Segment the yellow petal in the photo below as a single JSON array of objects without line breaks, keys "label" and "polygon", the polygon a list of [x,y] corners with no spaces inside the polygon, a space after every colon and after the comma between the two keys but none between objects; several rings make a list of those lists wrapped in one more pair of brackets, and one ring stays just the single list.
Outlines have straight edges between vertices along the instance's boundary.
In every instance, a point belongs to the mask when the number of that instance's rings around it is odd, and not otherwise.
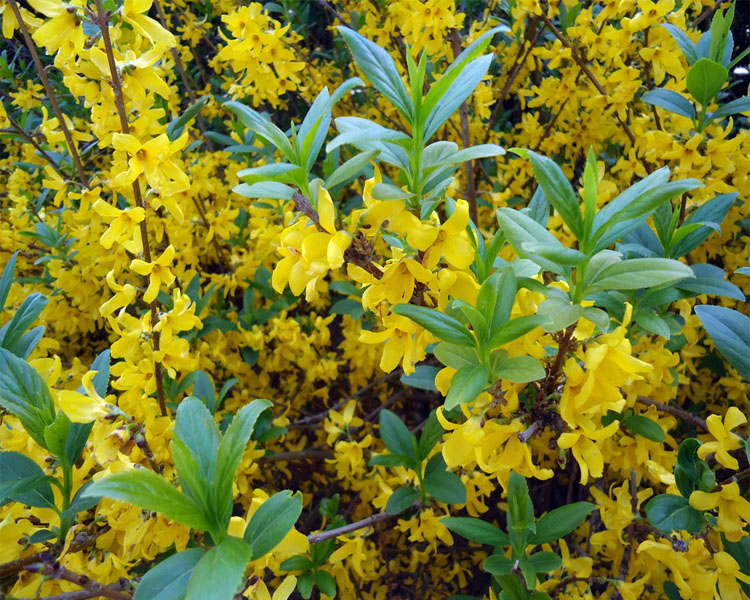
[{"label": "yellow petal", "polygon": [[318,195],[318,212],[320,224],[328,233],[333,234],[335,233],[335,213],[332,200],[328,191],[323,188],[321,188]]}]

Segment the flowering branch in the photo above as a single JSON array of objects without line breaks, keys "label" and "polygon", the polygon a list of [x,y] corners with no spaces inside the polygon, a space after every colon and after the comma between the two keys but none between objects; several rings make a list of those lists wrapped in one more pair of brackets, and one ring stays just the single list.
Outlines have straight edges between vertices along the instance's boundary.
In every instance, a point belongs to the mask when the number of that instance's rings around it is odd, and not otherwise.
[{"label": "flowering branch", "polygon": [[[334,529],[317,533],[311,534],[307,536],[309,543],[317,543],[349,533],[375,524],[376,523],[392,519],[399,516],[386,513],[377,513],[359,521]],[[408,510],[419,507],[421,503],[417,502],[411,506]]]},{"label": "flowering branch", "polygon": [[[65,568],[49,554],[45,553],[42,557],[43,562],[31,564],[25,567],[25,570],[32,573],[38,573],[52,578],[71,582],[82,587],[90,595],[82,596],[87,598],[104,597],[113,600],[129,600],[132,598],[131,594],[124,591],[130,587],[129,582],[123,578],[118,583],[113,586],[105,586],[95,581],[91,580],[88,576],[75,573]],[[60,594],[56,598],[61,599]]]},{"label": "flowering branch", "polygon": [[684,421],[692,423],[704,431],[709,431],[705,420],[683,409],[664,404],[660,402],[639,396],[636,400],[640,403],[649,406],[653,406],[662,411],[673,415],[682,418]]}]

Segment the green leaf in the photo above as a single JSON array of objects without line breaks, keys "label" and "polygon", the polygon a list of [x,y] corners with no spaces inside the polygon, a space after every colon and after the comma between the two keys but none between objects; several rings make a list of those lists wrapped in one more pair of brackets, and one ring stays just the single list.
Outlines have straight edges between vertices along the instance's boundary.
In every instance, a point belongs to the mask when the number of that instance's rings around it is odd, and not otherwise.
[{"label": "green leaf", "polygon": [[465,366],[460,369],[454,374],[448,394],[445,399],[445,406],[446,410],[450,410],[460,405],[460,404],[473,402],[476,398],[488,386],[489,373],[488,369],[482,365]]},{"label": "green leaf", "polygon": [[577,250],[539,242],[524,242],[522,245],[523,250],[528,253],[540,256],[555,263],[560,265],[573,266],[580,264],[588,258],[587,255]]},{"label": "green leaf", "polygon": [[578,200],[570,183],[556,162],[548,158],[529,150],[528,155],[532,163],[535,176],[543,190],[547,199],[559,213],[578,240],[584,240],[584,233],[583,220]]},{"label": "green leaf", "polygon": [[85,496],[85,490],[93,484],[93,480],[88,480],[77,492],[68,508],[62,513],[61,517],[74,519],[79,513],[96,506],[101,499],[100,497],[95,497]]},{"label": "green leaf", "polygon": [[529,557],[529,560],[536,571],[544,573],[553,572],[562,566],[562,560],[560,556],[552,552],[541,551],[534,554]]},{"label": "green leaf", "polygon": [[411,99],[392,58],[388,52],[355,31],[349,27],[339,26],[338,31],[344,38],[351,52],[358,67],[373,85],[377,89],[387,97],[409,122],[413,122],[414,114]]},{"label": "green leaf", "polygon": [[302,571],[311,569],[314,565],[310,558],[299,555],[290,558],[284,561],[280,565],[280,569],[286,571]]},{"label": "green leaf", "polygon": [[648,332],[659,335],[669,341],[671,333],[668,323],[660,316],[649,313],[638,313],[634,320],[637,324]]},{"label": "green leaf", "polygon": [[[726,194],[720,194],[700,206],[685,219],[684,226],[688,226],[699,223],[704,224],[710,223],[721,224],[725,218],[737,197],[737,192]],[[704,226],[687,234],[678,243],[673,243],[670,252],[670,257],[675,258],[683,256],[698,247],[714,230],[711,226]]]},{"label": "green leaf", "polygon": [[257,560],[275,548],[284,538],[294,526],[302,511],[302,495],[298,492],[294,494],[289,490],[284,490],[273,495],[260,506],[251,519],[244,534],[245,541],[249,543],[252,549],[252,560]]},{"label": "green leaf", "polygon": [[686,265],[675,260],[658,258],[644,258],[622,261],[611,265],[602,270],[593,281],[586,282],[586,294],[609,290],[632,289],[638,289],[658,286],[688,278],[694,277],[693,271]]},{"label": "green leaf", "polygon": [[151,471],[142,468],[125,472],[117,473],[95,482],[84,492],[83,497],[106,497],[127,502],[149,511],[156,511],[168,518],[197,530],[206,531],[210,529],[210,524],[207,518],[196,504],[184,494],[179,491],[162,477]]},{"label": "green leaf", "polygon": [[200,110],[209,98],[208,96],[205,96],[188,108],[186,109],[184,113],[171,121],[167,127],[167,134],[169,139],[173,141],[180,137],[189,121],[196,117],[200,111]]},{"label": "green leaf", "polygon": [[662,24],[661,26],[667,29],[679,46],[689,65],[695,64],[699,59],[699,57],[694,44],[690,38],[683,30],[676,26],[671,24]]},{"label": "green leaf", "polygon": [[549,512],[538,520],[536,524],[536,533],[530,537],[529,543],[535,545],[539,545],[553,542],[563,537],[578,528],[583,521],[592,511],[596,509],[596,505],[589,502],[576,502],[559,507]]},{"label": "green leaf", "polygon": [[259,183],[272,181],[282,183],[292,183],[295,175],[304,173],[302,169],[298,166],[290,163],[270,163],[258,167],[243,169],[237,173],[238,178],[242,179],[246,184],[251,185]]},{"label": "green leaf", "polygon": [[493,331],[487,346],[491,349],[504,345],[528,333],[537,327],[545,325],[549,322],[549,318],[545,315],[526,315],[528,316],[519,317],[505,323]]},{"label": "green leaf", "polygon": [[40,466],[32,459],[18,452],[12,451],[0,452],[0,506],[10,500],[29,506],[43,508],[51,508],[55,506],[53,492],[46,475]]},{"label": "green leaf", "polygon": [[633,414],[629,414],[623,421],[625,425],[634,432],[643,437],[652,441],[661,443],[666,440],[666,435],[664,431],[657,422],[645,416]]},{"label": "green leaf", "polygon": [[13,347],[46,307],[49,301],[47,297],[40,293],[35,292],[26,297],[18,309],[10,322],[6,326],[5,332],[2,342],[2,347],[9,349]]},{"label": "green leaf", "polygon": [[476,347],[476,341],[473,335],[457,320],[436,310],[425,307],[406,304],[399,304],[390,309],[393,313],[407,317],[426,329],[440,339],[463,346]]},{"label": "green leaf", "polygon": [[435,409],[430,414],[420,436],[418,447],[418,451],[420,460],[425,460],[428,456],[430,452],[441,439],[444,433],[444,429],[437,418]]},{"label": "green leaf", "polygon": [[688,90],[695,100],[699,102],[704,108],[713,100],[727,80],[729,74],[727,68],[719,63],[707,58],[700,58],[689,70],[686,78],[686,82]]},{"label": "green leaf", "polygon": [[414,462],[418,461],[413,442],[414,437],[403,422],[396,414],[389,410],[383,409],[380,413],[379,421],[380,427],[380,435],[382,440],[390,452],[395,455],[400,455],[409,457]]},{"label": "green leaf", "polygon": [[219,430],[206,406],[196,396],[189,396],[181,402],[176,413],[176,423],[173,436],[174,456],[175,463],[183,488],[208,511],[210,507],[208,500],[212,495],[220,435]]},{"label": "green leaf", "polygon": [[707,466],[702,460],[698,458],[697,450],[703,444],[695,438],[686,438],[680,445],[678,452],[677,462],[674,471],[675,482],[682,496],[688,499],[692,492],[700,488],[701,476],[698,465],[702,463]]},{"label": "green leaf", "polygon": [[475,350],[463,345],[454,344],[447,342],[441,342],[435,346],[433,352],[436,358],[445,365],[458,370],[463,367],[476,365],[479,361]]},{"label": "green leaf", "polygon": [[439,520],[445,526],[453,532],[475,542],[492,546],[506,546],[510,545],[510,539],[507,534],[497,527],[478,518],[468,517],[445,517]]},{"label": "green leaf", "polygon": [[646,512],[649,523],[661,531],[668,534],[674,531],[686,531],[695,535],[699,534],[703,526],[703,513],[690,506],[688,499],[681,496],[669,494],[660,494],[651,499],[646,506]]},{"label": "green leaf", "polygon": [[414,465],[413,459],[407,456],[396,454],[385,454],[374,456],[370,459],[368,464],[371,466],[376,466],[393,467]]},{"label": "green leaf", "polygon": [[4,348],[0,348],[0,406],[17,416],[27,433],[42,447],[46,447],[44,428],[54,422],[56,415],[54,403],[46,383],[34,368],[24,360],[17,357]]},{"label": "green leaf", "polygon": [[55,421],[49,425],[45,427],[44,432],[45,440],[47,449],[60,459],[63,464],[67,463],[67,457],[65,451],[65,446],[71,424],[71,420],[62,411],[57,414]]},{"label": "green leaf", "polygon": [[3,309],[12,285],[16,262],[19,251],[15,251],[11,256],[6,264],[0,277],[0,313]]},{"label": "green leaf", "polygon": [[680,94],[671,90],[658,88],[645,93],[642,97],[642,101],[663,108],[674,113],[691,119],[695,119],[695,110],[690,101]]},{"label": "green leaf", "polygon": [[400,379],[401,383],[408,386],[429,391],[437,391],[435,384],[435,378],[440,369],[441,368],[429,365],[420,365],[415,368],[415,372],[408,375],[402,375]]},{"label": "green leaf", "polygon": [[387,183],[378,183],[373,187],[372,194],[373,199],[381,201],[399,200],[411,197],[411,194],[397,186]]},{"label": "green leaf", "polygon": [[287,200],[291,200],[295,192],[293,188],[285,184],[271,181],[253,183],[252,185],[244,183],[240,184],[232,189],[232,191],[248,198],[276,199]]},{"label": "green leaf", "polygon": [[483,570],[488,572],[494,576],[502,576],[511,573],[514,563],[514,561],[501,554],[493,554],[485,560],[482,566]]},{"label": "green leaf", "polygon": [[711,114],[710,120],[718,119],[737,114],[750,112],[750,96],[743,96],[745,97],[738,98],[720,106],[718,110]]},{"label": "green leaf", "polygon": [[337,589],[335,579],[327,571],[321,570],[315,570],[315,582],[321,593],[331,597],[335,597]]},{"label": "green leaf", "polygon": [[507,516],[509,529],[516,533],[516,539],[521,538],[522,533],[528,530],[535,534],[535,524],[533,508],[526,481],[524,477],[514,471],[511,471],[508,482],[507,494],[508,502],[508,511]]},{"label": "green leaf", "polygon": [[525,383],[542,379],[546,376],[546,372],[544,368],[538,360],[530,356],[517,356],[500,361],[498,365],[493,364],[492,375],[497,378],[518,383]]},{"label": "green leaf", "polygon": [[[474,91],[486,74],[493,59],[493,55],[486,55],[470,61],[457,76],[450,87],[437,102],[432,110],[427,115],[424,127],[424,142],[426,143]],[[426,101],[430,100],[429,92]]]},{"label": "green leaf", "polygon": [[232,507],[232,486],[248,442],[251,437],[257,421],[261,413],[272,406],[271,401],[264,399],[256,399],[241,409],[234,417],[218,447],[215,474],[215,480],[213,485],[214,501],[214,506],[219,515],[219,522],[228,524]]},{"label": "green leaf", "polygon": [[249,544],[239,538],[227,537],[217,546],[211,549],[203,555],[195,566],[187,587],[186,600],[232,600],[245,580],[245,570],[252,556]]},{"label": "green leaf", "polygon": [[403,487],[394,491],[388,499],[386,507],[386,513],[390,515],[396,515],[406,510],[414,504],[419,498],[419,493],[414,488],[408,487]]},{"label": "green leaf", "polygon": [[580,304],[571,304],[569,300],[554,296],[546,299],[538,306],[537,311],[539,315],[547,318],[547,322],[543,326],[545,331],[552,332],[559,331],[575,323],[583,317],[584,309]]},{"label": "green leaf", "polygon": [[740,374],[746,380],[750,381],[750,317],[732,309],[720,306],[706,305],[695,306],[695,311],[712,340],[721,354]]},{"label": "green leaf", "polygon": [[330,190],[339,185],[346,183],[351,180],[380,154],[378,150],[371,150],[358,154],[341,165],[326,179],[325,188]]},{"label": "green leaf", "polygon": [[430,496],[441,502],[448,504],[466,504],[466,489],[460,478],[456,474],[446,470],[446,464],[441,454],[437,452],[428,462],[426,466],[423,482],[424,491]]},{"label": "green leaf", "polygon": [[134,600],[183,600],[187,592],[188,584],[196,566],[207,551],[199,548],[192,548],[172,555],[147,571],[136,588]]},{"label": "green leaf", "polygon": [[254,110],[238,102],[233,101],[225,102],[225,106],[237,115],[247,127],[251,129],[258,137],[273,144],[291,163],[297,163],[298,159],[294,150],[286,135],[267,118],[263,116]]},{"label": "green leaf", "polygon": [[504,207],[498,209],[496,213],[499,224],[509,242],[521,257],[527,257],[545,269],[561,275],[566,271],[563,266],[523,248],[525,243],[542,243],[550,247],[564,248],[557,238],[544,227],[528,216],[518,211]]},{"label": "green leaf", "polygon": [[491,275],[482,285],[477,296],[476,307],[484,316],[489,326],[490,335],[508,321],[510,317],[517,290],[517,282],[512,269],[506,268]]}]

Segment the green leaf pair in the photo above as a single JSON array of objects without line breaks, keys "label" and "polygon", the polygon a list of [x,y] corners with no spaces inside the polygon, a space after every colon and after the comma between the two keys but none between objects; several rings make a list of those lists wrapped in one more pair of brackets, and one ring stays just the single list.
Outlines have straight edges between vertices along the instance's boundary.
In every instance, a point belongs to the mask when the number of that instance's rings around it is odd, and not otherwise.
[{"label": "green leaf pair", "polygon": [[[455,474],[447,470],[447,465],[439,452],[430,457],[430,453],[443,434],[443,430],[433,410],[429,417],[419,440],[408,429],[401,419],[391,411],[383,409],[380,414],[380,435],[390,453],[373,457],[369,464],[390,467],[405,466],[415,472],[421,492],[412,487],[398,488],[390,497],[385,509],[388,514],[397,514],[407,509],[420,499],[425,500],[427,496],[448,504],[466,504],[466,489],[460,478]],[[423,468],[424,460],[428,462]]]}]

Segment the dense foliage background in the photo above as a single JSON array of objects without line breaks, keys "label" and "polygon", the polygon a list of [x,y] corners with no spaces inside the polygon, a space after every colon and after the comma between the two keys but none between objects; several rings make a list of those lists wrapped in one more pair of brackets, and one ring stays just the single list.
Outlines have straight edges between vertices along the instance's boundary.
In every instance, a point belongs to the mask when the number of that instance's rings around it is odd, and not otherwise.
[{"label": "dense foliage background", "polygon": [[473,1],[419,0],[253,2],[160,0],[0,0],[0,272],[0,597],[15,598],[293,598],[750,598],[750,447],[747,443],[750,369],[750,263],[749,5],[746,0]]}]

